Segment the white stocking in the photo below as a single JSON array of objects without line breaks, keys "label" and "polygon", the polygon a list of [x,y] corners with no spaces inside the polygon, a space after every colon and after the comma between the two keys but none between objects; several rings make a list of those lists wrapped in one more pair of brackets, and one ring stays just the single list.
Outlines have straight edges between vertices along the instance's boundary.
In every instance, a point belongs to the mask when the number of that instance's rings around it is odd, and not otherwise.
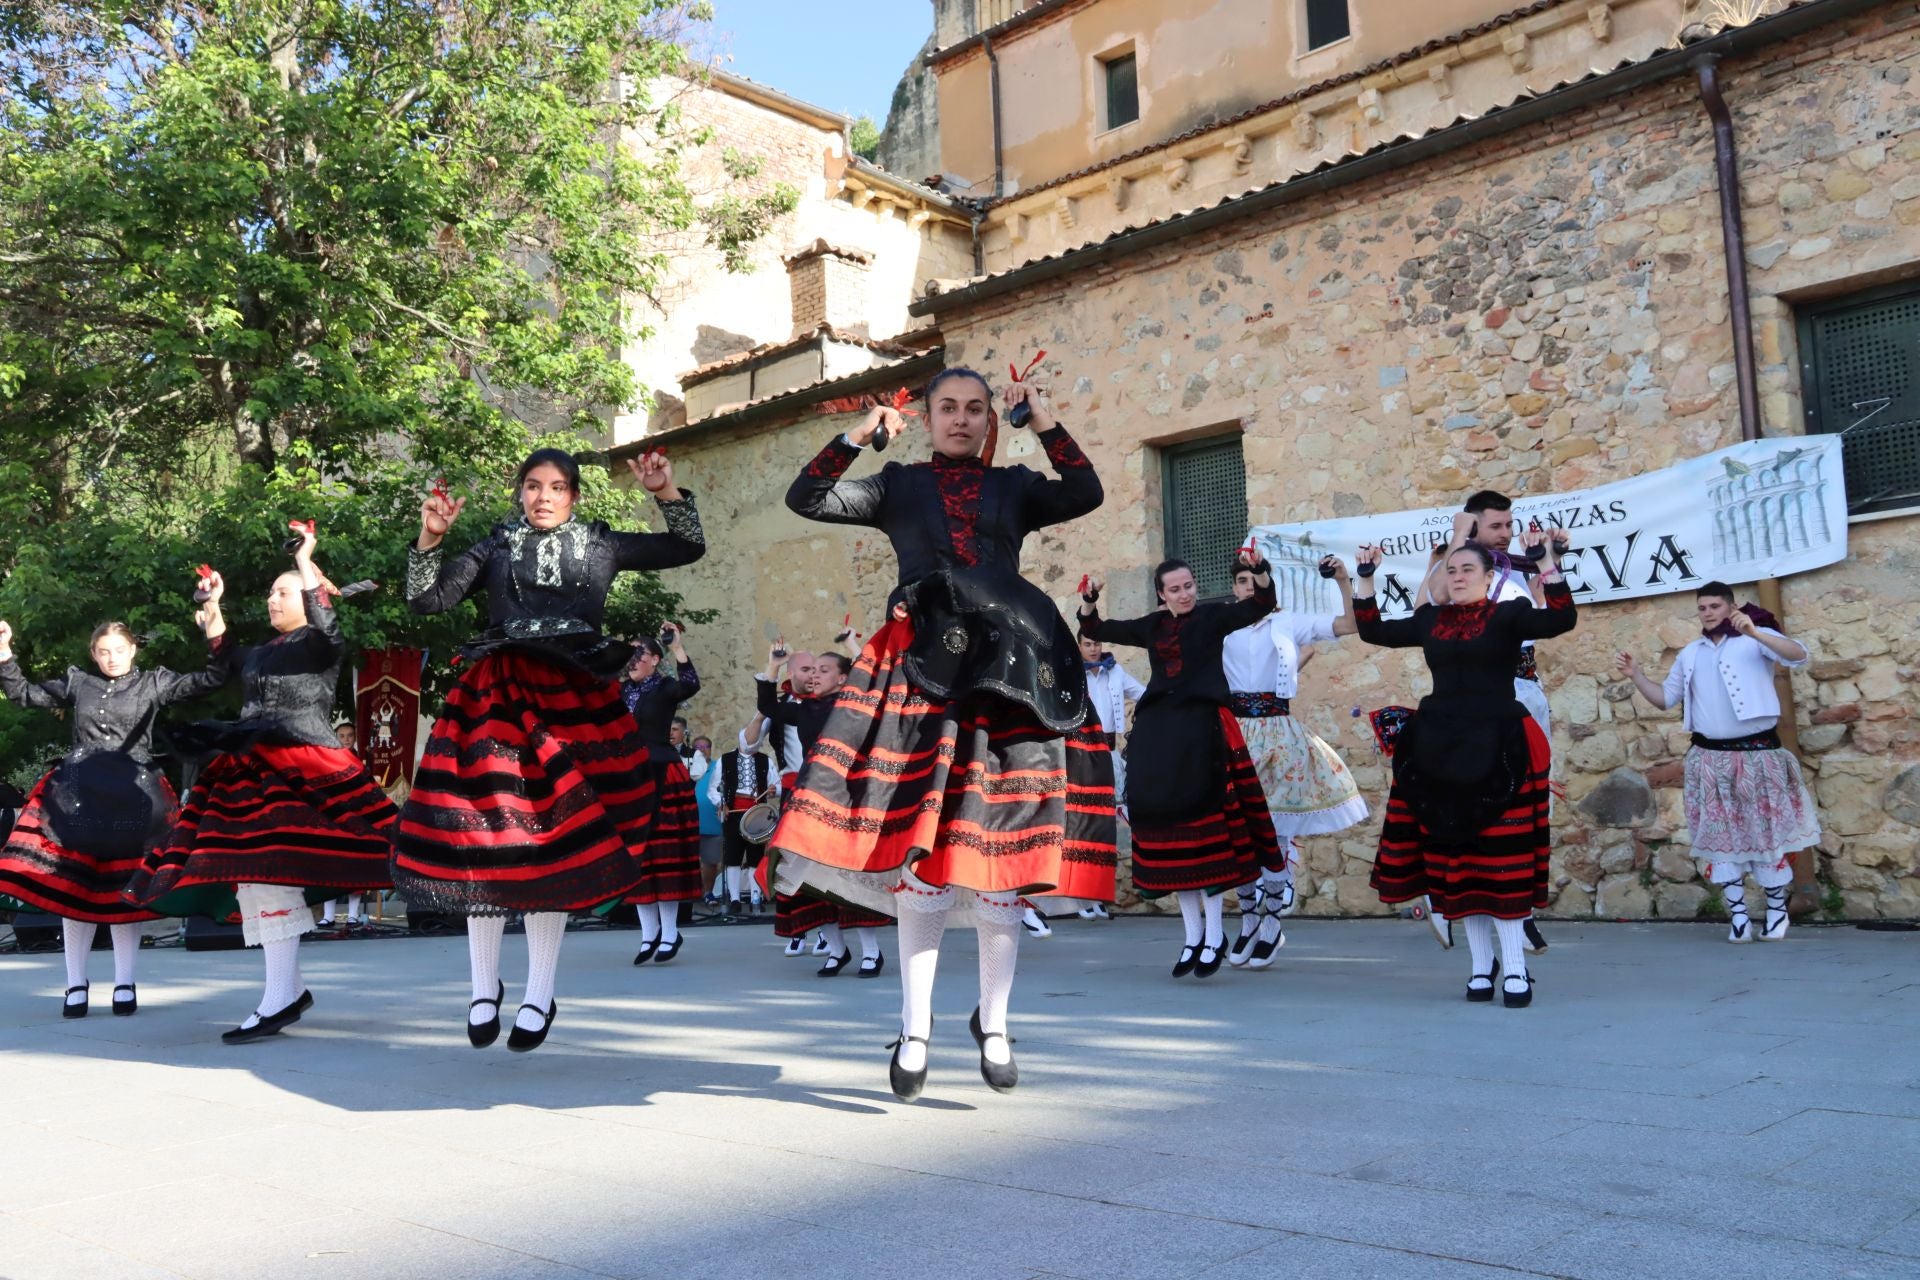
[{"label": "white stocking", "polygon": [[1737,879],[1731,883],[1720,886],[1728,910],[1733,923],[1737,924],[1749,916],[1745,900],[1744,882]]},{"label": "white stocking", "polygon": [[742,884],[744,879],[745,871],[744,867],[726,867],[725,872],[725,879],[727,896],[729,901],[739,901],[742,897]]},{"label": "white stocking", "polygon": [[657,943],[661,937],[661,905],[657,903],[641,903],[635,905],[642,932],[642,945]]},{"label": "white stocking", "polygon": [[265,988],[258,1008],[240,1024],[243,1029],[255,1026],[265,1017],[281,1012],[294,1002],[300,994],[297,971],[299,939],[297,935],[291,938],[264,940],[261,944],[265,970]]},{"label": "white stocking", "polygon": [[1470,979],[1487,979],[1489,986],[1479,990],[1490,989],[1494,958],[1493,938],[1495,932],[1492,918],[1477,914],[1465,917],[1460,922],[1467,939],[1471,966]]},{"label": "white stocking", "polygon": [[1204,910],[1201,900],[1204,895],[1198,891],[1178,891],[1175,896],[1181,912],[1185,933],[1185,946],[1197,947],[1202,943]]},{"label": "white stocking", "polygon": [[114,954],[115,986],[129,986],[135,984],[136,965],[142,930],[138,922],[111,925],[110,930]]},{"label": "white stocking", "polygon": [[977,920],[979,968],[979,1015],[982,1032],[999,1038],[989,1039],[984,1051],[989,1061],[1002,1064],[1012,1059],[1005,1035],[1008,1005],[1016,970],[1021,931],[1019,926],[990,921],[983,916]]},{"label": "white stocking", "polygon": [[1526,988],[1527,977],[1525,919],[1495,919],[1493,923],[1498,934],[1505,984],[1519,983],[1517,990]]},{"label": "white stocking", "polygon": [[676,902],[660,902],[656,907],[659,919],[659,939],[662,946],[670,946],[678,941],[680,934],[678,921],[681,903]]},{"label": "white stocking", "polygon": [[567,912],[530,912],[524,916],[524,925],[528,948],[528,975],[523,1003],[534,1006],[536,1012],[523,1009],[516,1017],[515,1024],[526,1031],[538,1031],[546,1022],[546,1015],[553,1002],[559,953],[567,921]]},{"label": "white stocking", "polygon": [[1204,945],[1218,950],[1224,943],[1224,927],[1223,922],[1224,894],[1211,893],[1203,895],[1204,929]]},{"label": "white stocking", "polygon": [[359,893],[349,894],[348,901],[347,914],[349,921],[357,921],[362,911],[363,895]]},{"label": "white stocking", "polygon": [[[940,947],[952,899],[951,893],[936,901],[911,900],[902,893],[898,928],[903,1000],[902,1026],[909,1035],[930,1038],[932,1022],[932,1001]],[[926,1062],[925,1046],[907,1041],[898,1049],[898,1060],[902,1068],[910,1072],[922,1069]]]},{"label": "white stocking", "polygon": [[847,950],[846,944],[842,930],[837,923],[830,923],[822,926],[820,933],[827,943],[829,956],[838,956]]},{"label": "white stocking", "polygon": [[[467,925],[471,974],[471,1000],[497,1001],[501,996],[500,981],[502,940],[507,922],[505,915],[468,916]],[[498,1013],[497,1006],[469,1009],[470,1022],[477,1024],[487,1022]]]},{"label": "white stocking", "polygon": [[878,932],[876,928],[860,927],[855,930],[861,949],[862,959],[870,959],[878,957],[881,953]]},{"label": "white stocking", "polygon": [[1244,939],[1255,932],[1260,923],[1259,905],[1261,896],[1260,889],[1260,880],[1240,886],[1235,890],[1240,910],[1239,921],[1239,936]]},{"label": "white stocking", "polygon": [[[87,960],[98,929],[96,923],[63,918],[62,932],[68,987],[84,987],[87,983]],[[69,998],[68,1003],[77,1004],[85,1001],[86,993],[82,991]]]}]

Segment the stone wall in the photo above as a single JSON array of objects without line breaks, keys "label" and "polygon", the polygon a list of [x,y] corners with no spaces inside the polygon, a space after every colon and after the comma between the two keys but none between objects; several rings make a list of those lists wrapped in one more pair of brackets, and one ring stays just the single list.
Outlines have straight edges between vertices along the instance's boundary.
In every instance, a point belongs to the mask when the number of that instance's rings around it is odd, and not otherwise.
[{"label": "stone wall", "polygon": [[[991,370],[1044,346],[1061,415],[1087,447],[1109,489],[1100,513],[1028,544],[1027,571],[1065,605],[1082,570],[1107,570],[1116,613],[1146,607],[1146,568],[1160,555],[1159,445],[1221,429],[1244,432],[1249,512],[1254,523],[1446,503],[1484,485],[1533,494],[1603,483],[1735,442],[1738,432],[1710,127],[1684,78],[1314,204],[1242,222],[939,317],[951,361]],[[1920,270],[1919,16],[1909,2],[1757,62],[1722,68],[1742,147],[1766,426],[1771,435],[1802,430],[1792,303],[1851,283]],[[1920,732],[1913,680],[1920,669],[1920,553],[1911,516],[1854,524],[1848,562],[1784,581],[1785,626],[1813,648],[1815,661],[1792,679],[1797,719],[1827,831],[1819,862],[1835,910],[1850,917],[1920,916]],[[1573,636],[1542,645],[1541,666],[1555,712],[1556,771],[1568,794],[1555,811],[1554,910],[1569,915],[1692,917],[1710,903],[1691,868],[1677,782],[1683,740],[1676,715],[1653,711],[1613,675],[1613,654],[1628,646],[1656,673],[1694,633],[1690,595],[1590,607]],[[737,683],[768,619],[806,617],[805,636],[824,639],[848,604],[872,623],[894,570],[883,543],[795,520],[778,507],[778,491],[833,428],[819,421],[702,444],[682,456],[709,512],[733,504],[738,525],[714,514],[719,563],[756,585],[755,612],[729,610],[727,681]],[[1386,773],[1353,713],[1424,693],[1420,658],[1344,641],[1307,667],[1298,708],[1312,728],[1343,750],[1371,798],[1384,795]],[[1378,822],[1304,844],[1303,912],[1379,912],[1367,882]],[[726,583],[699,587],[725,608]]]}]

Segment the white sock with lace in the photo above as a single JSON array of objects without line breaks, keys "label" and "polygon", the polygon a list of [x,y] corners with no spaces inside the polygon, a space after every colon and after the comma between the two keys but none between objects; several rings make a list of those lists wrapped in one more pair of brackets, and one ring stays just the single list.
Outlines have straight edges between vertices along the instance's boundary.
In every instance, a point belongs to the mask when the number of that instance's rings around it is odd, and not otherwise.
[{"label": "white sock with lace", "polygon": [[1198,891],[1177,891],[1175,897],[1181,912],[1185,935],[1184,946],[1197,947],[1202,944],[1203,932],[1204,908],[1201,900],[1204,895]]},{"label": "white sock with lace", "polygon": [[[940,946],[946,925],[950,901],[938,910],[922,910],[903,902],[898,925],[903,1002],[902,1025],[908,1034],[925,1038],[930,1037],[933,1016],[932,1003]],[[917,1072],[926,1065],[926,1046],[906,1041],[896,1052],[902,1069]]]},{"label": "white sock with lace", "polygon": [[[1491,917],[1484,915],[1471,915],[1461,919],[1460,923],[1468,944],[1471,969],[1469,987],[1476,990],[1490,990],[1494,958],[1494,925]],[[1478,984],[1483,981],[1488,984],[1483,987]]]},{"label": "white sock with lace", "polygon": [[1527,977],[1525,918],[1519,919],[1494,919],[1493,923],[1499,937],[1501,960],[1504,973],[1503,984],[1505,989],[1517,992],[1528,988]]},{"label": "white sock with lace", "polygon": [[515,1018],[515,1025],[527,1031],[539,1031],[546,1021],[546,1013],[553,1003],[559,954],[568,916],[566,912],[530,912],[523,917],[528,949],[528,974],[523,1004],[534,1006],[535,1012],[523,1008]]},{"label": "white sock with lace", "polygon": [[680,936],[679,923],[680,902],[662,902],[657,905],[660,932],[659,939],[662,946],[670,946],[678,941]]},{"label": "white sock with lace", "polygon": [[1224,944],[1224,929],[1223,916],[1225,895],[1220,893],[1203,894],[1204,932],[1204,945],[1209,948],[1220,949]]},{"label": "white sock with lace", "polygon": [[261,942],[265,972],[265,984],[262,998],[256,1010],[240,1024],[242,1028],[249,1028],[259,1023],[263,1018],[283,1011],[297,999],[300,993],[297,970],[299,937]]},{"label": "white sock with lace", "polygon": [[1016,924],[1005,924],[980,918],[976,925],[978,939],[980,1024],[982,1031],[991,1035],[982,1051],[990,1062],[1001,1064],[1011,1060],[1011,1052],[1005,1037],[1009,1001],[1017,966],[1021,927]]},{"label": "white sock with lace", "polygon": [[829,956],[837,956],[847,950],[844,935],[838,923],[831,923],[822,926],[820,931],[821,935],[827,942]]},{"label": "white sock with lace", "polygon": [[1245,939],[1255,933],[1260,924],[1259,904],[1261,895],[1260,889],[1261,881],[1257,880],[1245,885],[1239,886],[1235,891],[1240,911],[1239,918],[1239,939]]},{"label": "white sock with lace", "polygon": [[642,945],[658,943],[661,938],[661,920],[660,903],[640,903],[635,905],[642,933]]},{"label": "white sock with lace", "polygon": [[881,950],[877,928],[860,927],[855,929],[856,937],[859,942],[863,959],[872,959],[880,956]]},{"label": "white sock with lace", "polygon": [[1745,900],[1745,889],[1743,881],[1737,880],[1731,883],[1720,886],[1721,891],[1730,916],[1730,923],[1737,925],[1748,918],[1748,911]]},{"label": "white sock with lace", "polygon": [[[71,919],[62,919],[62,935],[65,957],[68,988],[85,987],[87,980],[87,966],[88,958],[98,927],[96,923]],[[86,1001],[87,993],[83,990],[67,997],[66,1004],[78,1004]]]},{"label": "white sock with lace", "polygon": [[[508,918],[503,915],[474,915],[467,918],[467,934],[469,946],[471,974],[471,1000],[497,1001],[501,998],[500,981],[502,941]],[[469,1021],[475,1025],[489,1022],[498,1012],[497,1005],[469,1009]]]},{"label": "white sock with lace", "polygon": [[114,924],[110,928],[114,957],[114,979],[116,987],[134,985],[142,928],[140,922]]}]

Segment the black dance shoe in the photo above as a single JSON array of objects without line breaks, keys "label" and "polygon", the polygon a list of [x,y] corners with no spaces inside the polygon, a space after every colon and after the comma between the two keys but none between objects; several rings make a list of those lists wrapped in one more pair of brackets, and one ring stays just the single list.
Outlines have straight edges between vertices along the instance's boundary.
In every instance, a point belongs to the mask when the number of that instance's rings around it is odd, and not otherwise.
[{"label": "black dance shoe", "polygon": [[657,941],[643,942],[633,959],[632,964],[636,966],[642,965],[652,960],[659,945]]},{"label": "black dance shoe", "polygon": [[837,976],[847,965],[851,960],[851,952],[849,948],[830,956],[817,972],[818,976],[829,977]]},{"label": "black dance shoe", "polygon": [[482,1023],[473,1023],[469,1017],[467,1032],[471,1045],[477,1049],[488,1047],[497,1040],[500,1030],[499,1007],[504,997],[504,981],[499,981],[496,997],[489,999],[478,999],[470,1002],[470,1011],[482,1005],[493,1005],[493,1017]]},{"label": "black dance shoe", "polygon": [[[996,1093],[1009,1093],[1017,1086],[1019,1075],[1017,1065],[1012,1059],[1011,1047],[1015,1040],[1003,1033],[985,1033],[982,1029],[977,1006],[970,1020],[969,1028],[980,1051],[980,1069],[983,1079]],[[985,1054],[986,1042],[992,1036],[999,1036],[1007,1041],[1009,1048],[1009,1060],[1006,1064],[993,1063]]]},{"label": "black dance shoe", "polygon": [[930,1060],[917,1071],[908,1071],[900,1066],[898,1050],[909,1042],[916,1042],[930,1047],[930,1038],[910,1036],[903,1027],[900,1037],[886,1046],[893,1051],[889,1065],[890,1086],[896,1098],[902,1101],[912,1101],[921,1095],[926,1082]]},{"label": "black dance shoe", "polygon": [[684,943],[684,937],[677,937],[673,942],[660,945],[656,950],[653,957],[655,962],[662,964],[670,962],[676,957]]},{"label": "black dance shoe", "polygon": [[1200,948],[1196,946],[1183,946],[1179,957],[1171,972],[1172,976],[1176,978],[1184,977],[1194,972],[1198,953]]},{"label": "black dance shoe", "polygon": [[[550,1005],[544,1013],[544,1025],[536,1032],[524,1031],[516,1022],[509,1034],[508,1049],[515,1052],[528,1052],[542,1045],[547,1037],[557,1013],[557,1001],[550,1001]],[[520,1010],[533,1009],[537,1013],[542,1012],[530,1004],[522,1004]]]},{"label": "black dance shoe", "polygon": [[274,1014],[262,1017],[251,1027],[240,1025],[222,1034],[222,1043],[233,1044],[247,1043],[277,1034],[287,1026],[299,1020],[303,1014],[312,1004],[311,992],[303,991],[300,997]]},{"label": "black dance shoe", "polygon": [[[112,1013],[116,1016],[131,1016],[136,1013],[138,1008],[137,991],[134,984],[119,984],[114,989],[114,997],[112,1003]],[[125,1000],[119,999],[122,991],[128,993]]]},{"label": "black dance shoe", "polygon": [[1508,1008],[1524,1008],[1530,1006],[1533,996],[1534,978],[1530,974],[1522,976],[1508,975],[1507,983],[1518,981],[1525,983],[1525,987],[1517,992],[1510,989],[1503,983],[1502,997],[1504,1006]]},{"label": "black dance shoe", "polygon": [[[88,1001],[86,997],[90,984],[84,983],[67,988],[63,996],[62,1017],[69,1019],[75,1019],[87,1016],[88,1010]],[[67,999],[76,991],[83,993],[83,999],[76,1004]]]},{"label": "black dance shoe", "polygon": [[1271,941],[1257,940],[1247,959],[1245,967],[1252,970],[1263,970],[1273,965],[1275,952],[1285,945],[1286,937],[1283,930]]},{"label": "black dance shoe", "polygon": [[[1495,993],[1494,985],[1498,980],[1500,969],[1500,961],[1496,958],[1493,962],[1491,971],[1487,975],[1473,974],[1466,990],[1466,999],[1470,1002],[1492,1002]],[[1477,988],[1472,984],[1484,980],[1489,984],[1483,989]]]},{"label": "black dance shoe", "polygon": [[1228,956],[1228,963],[1234,967],[1242,967],[1247,963],[1257,939],[1257,931],[1245,933],[1237,937],[1232,944]]},{"label": "black dance shoe", "polygon": [[1204,978],[1212,976],[1220,969],[1224,956],[1222,946],[1205,945],[1200,950],[1193,970],[1195,977]]},{"label": "black dance shoe", "polygon": [[878,953],[871,957],[863,957],[856,976],[863,979],[875,978],[881,974],[885,965],[885,958],[883,953]]}]

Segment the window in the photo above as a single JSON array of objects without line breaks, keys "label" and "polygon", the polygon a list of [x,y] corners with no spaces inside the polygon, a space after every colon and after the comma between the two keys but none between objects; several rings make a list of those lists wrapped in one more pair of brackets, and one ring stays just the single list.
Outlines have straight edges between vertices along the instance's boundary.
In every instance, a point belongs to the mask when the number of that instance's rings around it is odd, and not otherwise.
[{"label": "window", "polygon": [[1166,557],[1184,559],[1193,567],[1203,600],[1229,596],[1232,583],[1230,564],[1235,551],[1244,541],[1248,530],[1242,440],[1236,435],[1167,448],[1163,454],[1163,497]]},{"label": "window", "polygon": [[1346,38],[1350,35],[1350,18],[1346,0],[1304,0],[1308,49],[1313,50]]},{"label": "window", "polygon": [[1140,117],[1136,56],[1132,51],[1102,61],[1105,86],[1105,128],[1110,130],[1135,121]]},{"label": "window", "polygon": [[1848,514],[1857,516],[1920,508],[1920,285],[1908,284],[1872,290],[1802,311],[1798,317],[1807,431],[1842,435]]}]

